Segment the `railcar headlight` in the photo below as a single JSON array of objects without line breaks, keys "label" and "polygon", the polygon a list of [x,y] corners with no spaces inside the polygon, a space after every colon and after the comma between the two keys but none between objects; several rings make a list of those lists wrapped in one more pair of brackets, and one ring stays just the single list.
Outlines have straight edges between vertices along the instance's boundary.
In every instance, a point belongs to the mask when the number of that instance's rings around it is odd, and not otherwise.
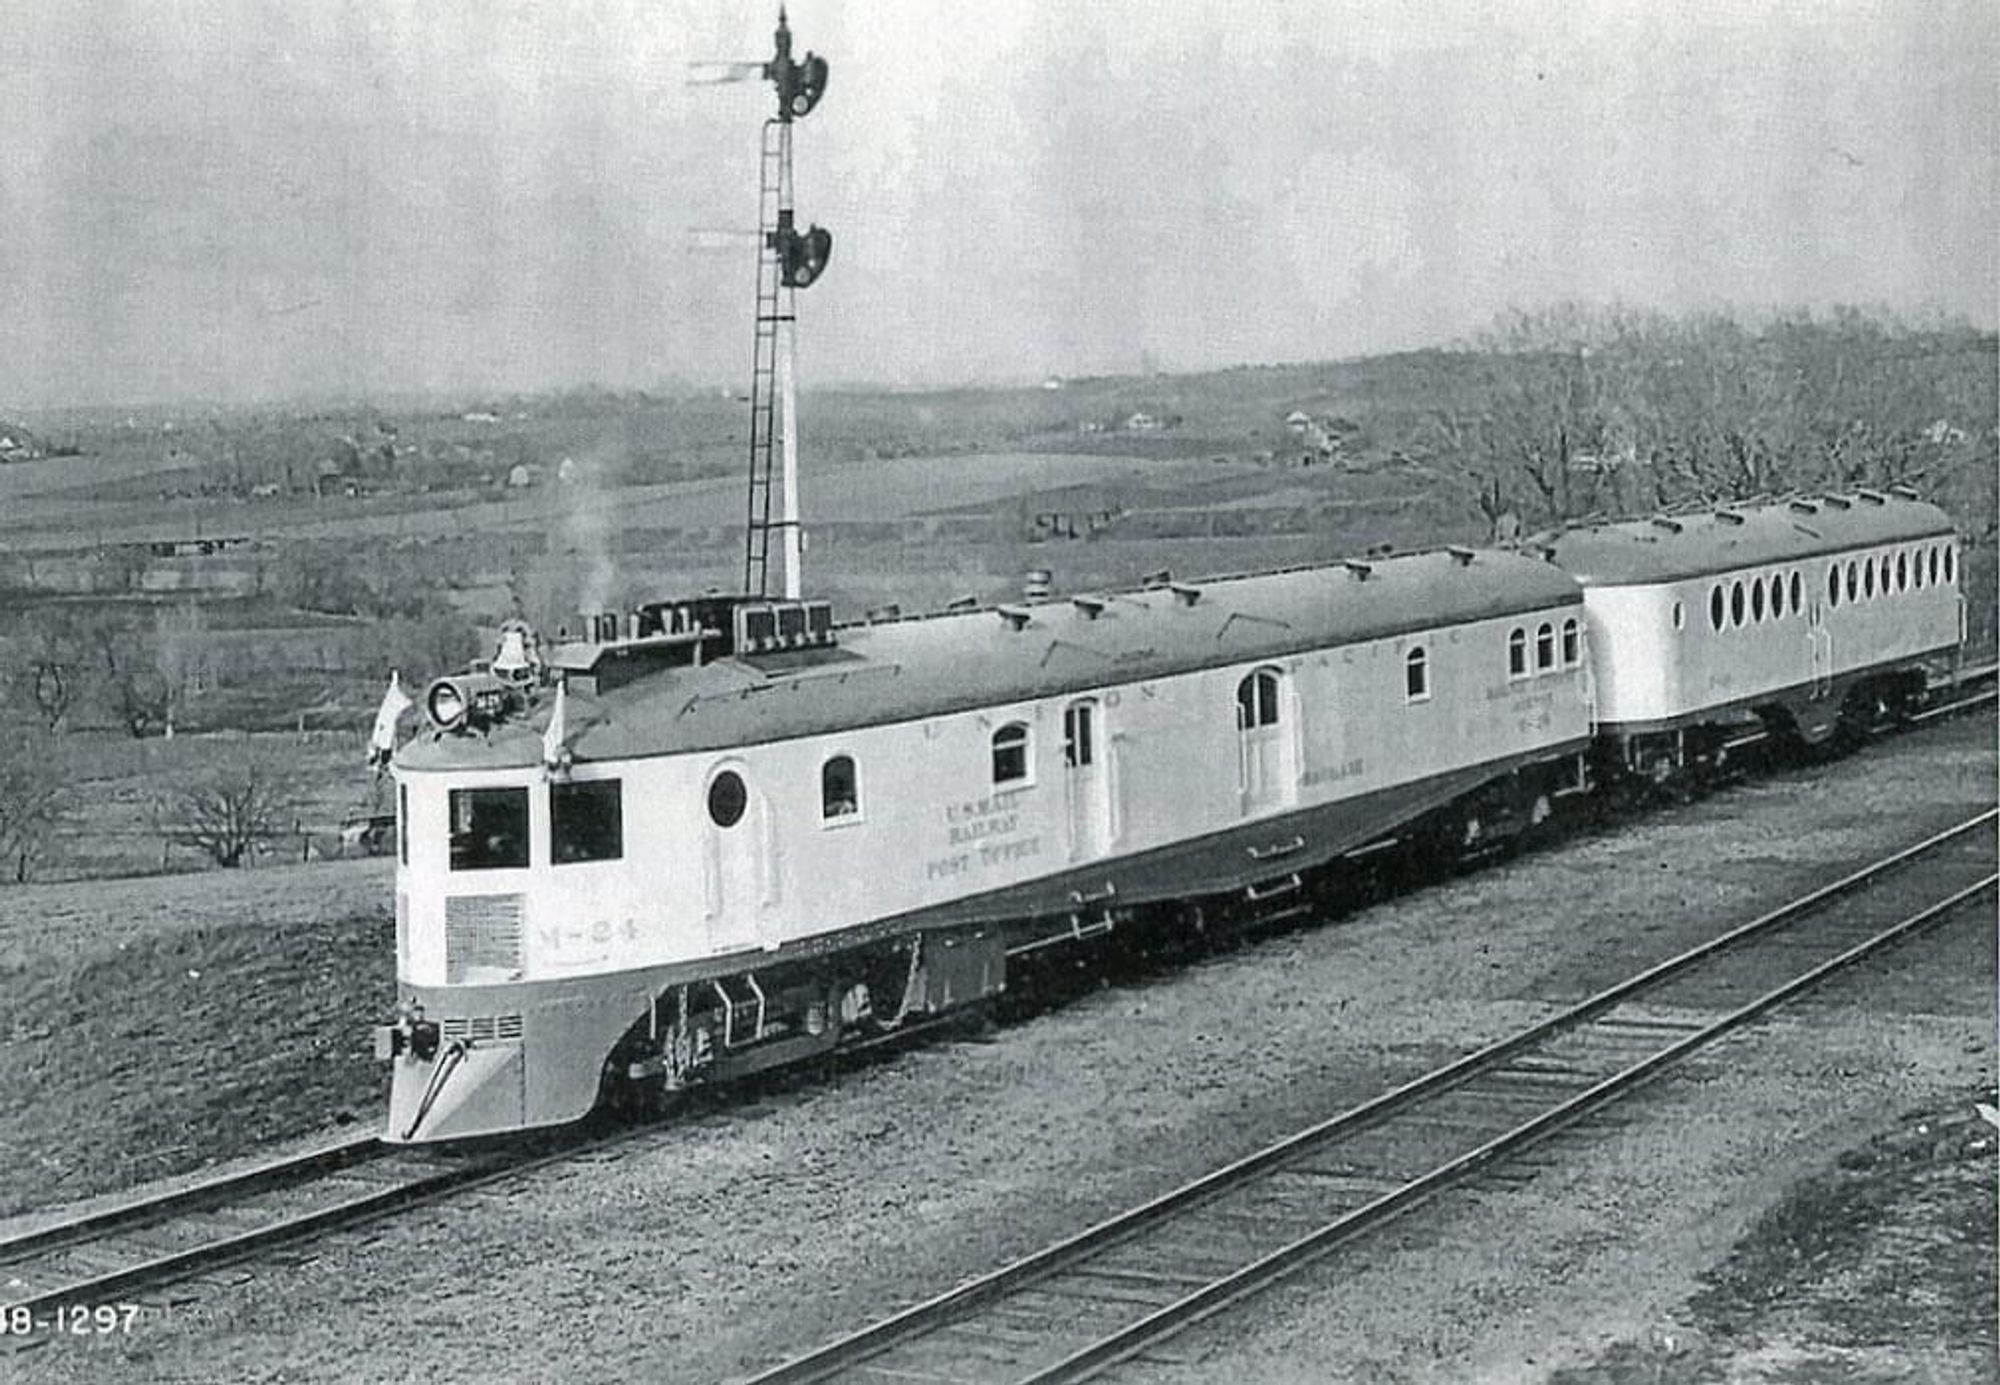
[{"label": "railcar headlight", "polygon": [[464,723],[469,712],[470,704],[460,688],[449,679],[440,679],[433,683],[426,696],[426,711],[433,722],[439,729],[447,731],[455,729]]}]

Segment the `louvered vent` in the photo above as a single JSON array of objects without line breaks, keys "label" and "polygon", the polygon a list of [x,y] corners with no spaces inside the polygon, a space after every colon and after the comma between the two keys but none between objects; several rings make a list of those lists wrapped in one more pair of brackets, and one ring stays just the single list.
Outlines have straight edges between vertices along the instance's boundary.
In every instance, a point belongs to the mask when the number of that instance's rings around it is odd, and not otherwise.
[{"label": "louvered vent", "polygon": [[519,979],[521,972],[521,945],[523,898],[521,894],[447,896],[445,930],[447,983]]},{"label": "louvered vent", "polygon": [[441,1032],[445,1041],[464,1040],[475,1042],[517,1041],[522,1037],[523,1025],[521,1015],[452,1017],[442,1020]]}]

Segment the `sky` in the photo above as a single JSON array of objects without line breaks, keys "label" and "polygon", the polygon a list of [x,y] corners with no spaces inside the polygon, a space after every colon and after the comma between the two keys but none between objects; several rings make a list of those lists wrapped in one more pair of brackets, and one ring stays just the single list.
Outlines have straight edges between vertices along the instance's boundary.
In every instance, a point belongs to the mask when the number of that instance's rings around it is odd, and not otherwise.
[{"label": "sky", "polygon": [[[796,44],[830,60],[826,99],[796,128],[798,212],[834,232],[831,267],[799,300],[801,383],[927,385],[1344,357],[1463,340],[1504,309],[1580,299],[1675,310],[1865,304],[1992,325],[2000,308],[2000,7],[1987,0],[1726,0],[1465,0],[1062,3],[796,0]],[[772,102],[764,85],[689,86],[689,61],[768,57],[775,5],[680,0],[0,0],[11,70],[0,95],[0,408],[612,387],[746,383],[750,344],[759,125]]]}]

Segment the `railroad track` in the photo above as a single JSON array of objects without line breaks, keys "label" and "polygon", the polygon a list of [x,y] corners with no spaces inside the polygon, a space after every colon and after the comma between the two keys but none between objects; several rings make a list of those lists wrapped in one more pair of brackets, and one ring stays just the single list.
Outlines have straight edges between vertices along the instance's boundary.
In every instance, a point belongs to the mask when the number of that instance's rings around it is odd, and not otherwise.
[{"label": "railroad track", "polygon": [[[568,1127],[481,1146],[394,1145],[369,1136],[262,1163],[157,1195],[140,1197],[0,1241],[0,1321],[53,1322],[57,1308],[95,1307],[121,1301],[159,1307],[162,1287],[455,1193],[562,1161],[605,1152],[653,1128],[641,1121]],[[836,1056],[844,1063],[901,1046],[958,1019],[954,1016],[907,1026]],[[0,1334],[0,1351],[46,1342],[49,1331]]]},{"label": "railroad track", "polygon": [[[168,1193],[133,1200],[0,1241],[0,1314],[41,1323],[60,1306],[97,1306],[128,1299],[285,1243],[361,1222],[523,1168],[534,1156],[491,1150],[478,1153],[392,1146],[368,1136],[211,1178]],[[46,1338],[46,1333],[9,1333],[14,1345]]]},{"label": "railroad track", "polygon": [[1101,1377],[1126,1362],[1143,1368],[1147,1350],[1636,1089],[1781,1003],[1951,914],[1995,885],[1994,826],[2000,811],[1989,810],[1630,978],[1544,1021],[1081,1233],[751,1378],[748,1385],[830,1381],[1066,1382]]}]

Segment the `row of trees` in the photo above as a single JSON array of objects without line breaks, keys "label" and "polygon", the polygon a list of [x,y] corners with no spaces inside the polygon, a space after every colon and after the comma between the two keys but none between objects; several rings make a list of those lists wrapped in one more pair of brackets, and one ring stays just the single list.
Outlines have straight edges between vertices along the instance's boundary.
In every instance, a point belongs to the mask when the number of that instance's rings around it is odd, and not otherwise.
[{"label": "row of trees", "polygon": [[1723,312],[1676,317],[1641,311],[1567,306],[1505,315],[1448,360],[1425,431],[1429,451],[1464,483],[1498,539],[1519,529],[1584,517],[1801,490],[1914,484],[1940,496],[1966,522],[1991,528],[1996,408],[1993,337],[1963,327],[1912,324],[1856,310],[1779,316],[1754,323]]}]

